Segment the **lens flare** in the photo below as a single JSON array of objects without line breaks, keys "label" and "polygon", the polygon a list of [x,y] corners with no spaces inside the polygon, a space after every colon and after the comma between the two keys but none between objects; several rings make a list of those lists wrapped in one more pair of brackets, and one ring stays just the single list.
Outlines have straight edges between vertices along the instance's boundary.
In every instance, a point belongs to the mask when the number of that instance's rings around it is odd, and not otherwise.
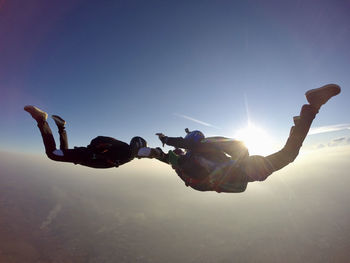
[{"label": "lens flare", "polygon": [[234,134],[234,138],[243,141],[251,154],[267,155],[272,153],[274,149],[274,144],[273,140],[266,131],[266,130],[254,124],[250,123],[247,126],[240,129]]}]

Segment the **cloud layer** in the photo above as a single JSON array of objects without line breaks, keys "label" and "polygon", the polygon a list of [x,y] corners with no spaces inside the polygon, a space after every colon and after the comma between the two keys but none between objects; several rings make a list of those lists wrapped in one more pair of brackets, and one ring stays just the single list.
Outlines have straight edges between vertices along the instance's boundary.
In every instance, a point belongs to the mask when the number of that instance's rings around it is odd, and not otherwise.
[{"label": "cloud layer", "polygon": [[349,227],[350,214],[347,208],[349,201],[348,187],[350,180],[348,175],[350,146],[334,148],[325,148],[310,155],[300,155],[294,163],[274,174],[265,181],[249,184],[247,191],[241,194],[225,194],[197,192],[185,186],[168,165],[151,160],[136,160],[120,168],[101,170],[50,161],[46,157],[0,153],[0,188],[1,198],[0,207],[2,223],[0,227],[1,262],[52,262],[199,262],[231,262],[233,258],[239,262],[346,262],[350,255],[347,245],[350,241]]},{"label": "cloud layer", "polygon": [[350,129],[350,124],[339,124],[335,125],[332,125],[319,127],[311,128],[309,132],[309,135],[316,134],[331,132],[343,130],[347,130]]}]

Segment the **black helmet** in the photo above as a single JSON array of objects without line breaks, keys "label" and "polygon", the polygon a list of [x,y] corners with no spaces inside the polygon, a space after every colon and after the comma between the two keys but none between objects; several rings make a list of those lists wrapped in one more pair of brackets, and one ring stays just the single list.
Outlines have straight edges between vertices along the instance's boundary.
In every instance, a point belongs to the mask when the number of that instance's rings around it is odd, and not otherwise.
[{"label": "black helmet", "polygon": [[131,139],[130,144],[132,150],[135,155],[139,149],[145,147],[147,147],[147,143],[146,140],[141,137],[137,136],[136,136]]}]

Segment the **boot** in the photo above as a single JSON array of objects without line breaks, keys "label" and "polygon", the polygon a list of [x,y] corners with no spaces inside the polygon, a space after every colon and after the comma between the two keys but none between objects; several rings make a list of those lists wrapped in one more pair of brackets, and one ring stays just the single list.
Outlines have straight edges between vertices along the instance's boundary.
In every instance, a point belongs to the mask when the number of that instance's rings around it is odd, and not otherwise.
[{"label": "boot", "polygon": [[51,116],[53,120],[54,120],[56,124],[59,128],[63,128],[65,126],[66,122],[66,121],[62,119],[62,118],[57,115],[53,115]]},{"label": "boot", "polygon": [[48,114],[40,109],[36,107],[31,105],[28,105],[24,107],[24,110],[31,114],[32,118],[33,118],[39,123],[41,123],[47,120]]},{"label": "boot", "polygon": [[322,105],[326,103],[329,99],[336,95],[340,93],[341,90],[339,86],[335,84],[329,84],[319,88],[310,90],[305,93],[306,98],[310,105],[312,105],[315,109],[319,110]]}]

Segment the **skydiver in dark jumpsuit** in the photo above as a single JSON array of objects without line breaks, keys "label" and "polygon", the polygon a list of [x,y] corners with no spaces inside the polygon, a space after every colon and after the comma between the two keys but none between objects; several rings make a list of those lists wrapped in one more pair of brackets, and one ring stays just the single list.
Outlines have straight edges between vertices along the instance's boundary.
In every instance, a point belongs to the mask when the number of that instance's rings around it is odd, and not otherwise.
[{"label": "skydiver in dark jumpsuit", "polygon": [[142,138],[138,136],[132,138],[129,144],[110,137],[100,136],[93,139],[87,147],[74,147],[73,149],[69,149],[67,135],[65,128],[66,122],[60,117],[56,115],[51,115],[57,126],[60,139],[60,149],[56,149],[56,144],[47,120],[48,114],[36,107],[28,105],[24,107],[24,110],[30,113],[33,118],[37,121],[37,125],[41,133],[47,156],[52,160],[63,162],[69,162],[95,168],[106,168],[117,167],[130,161],[136,157],[138,157],[138,151],[142,148],[147,146],[147,142]]}]

